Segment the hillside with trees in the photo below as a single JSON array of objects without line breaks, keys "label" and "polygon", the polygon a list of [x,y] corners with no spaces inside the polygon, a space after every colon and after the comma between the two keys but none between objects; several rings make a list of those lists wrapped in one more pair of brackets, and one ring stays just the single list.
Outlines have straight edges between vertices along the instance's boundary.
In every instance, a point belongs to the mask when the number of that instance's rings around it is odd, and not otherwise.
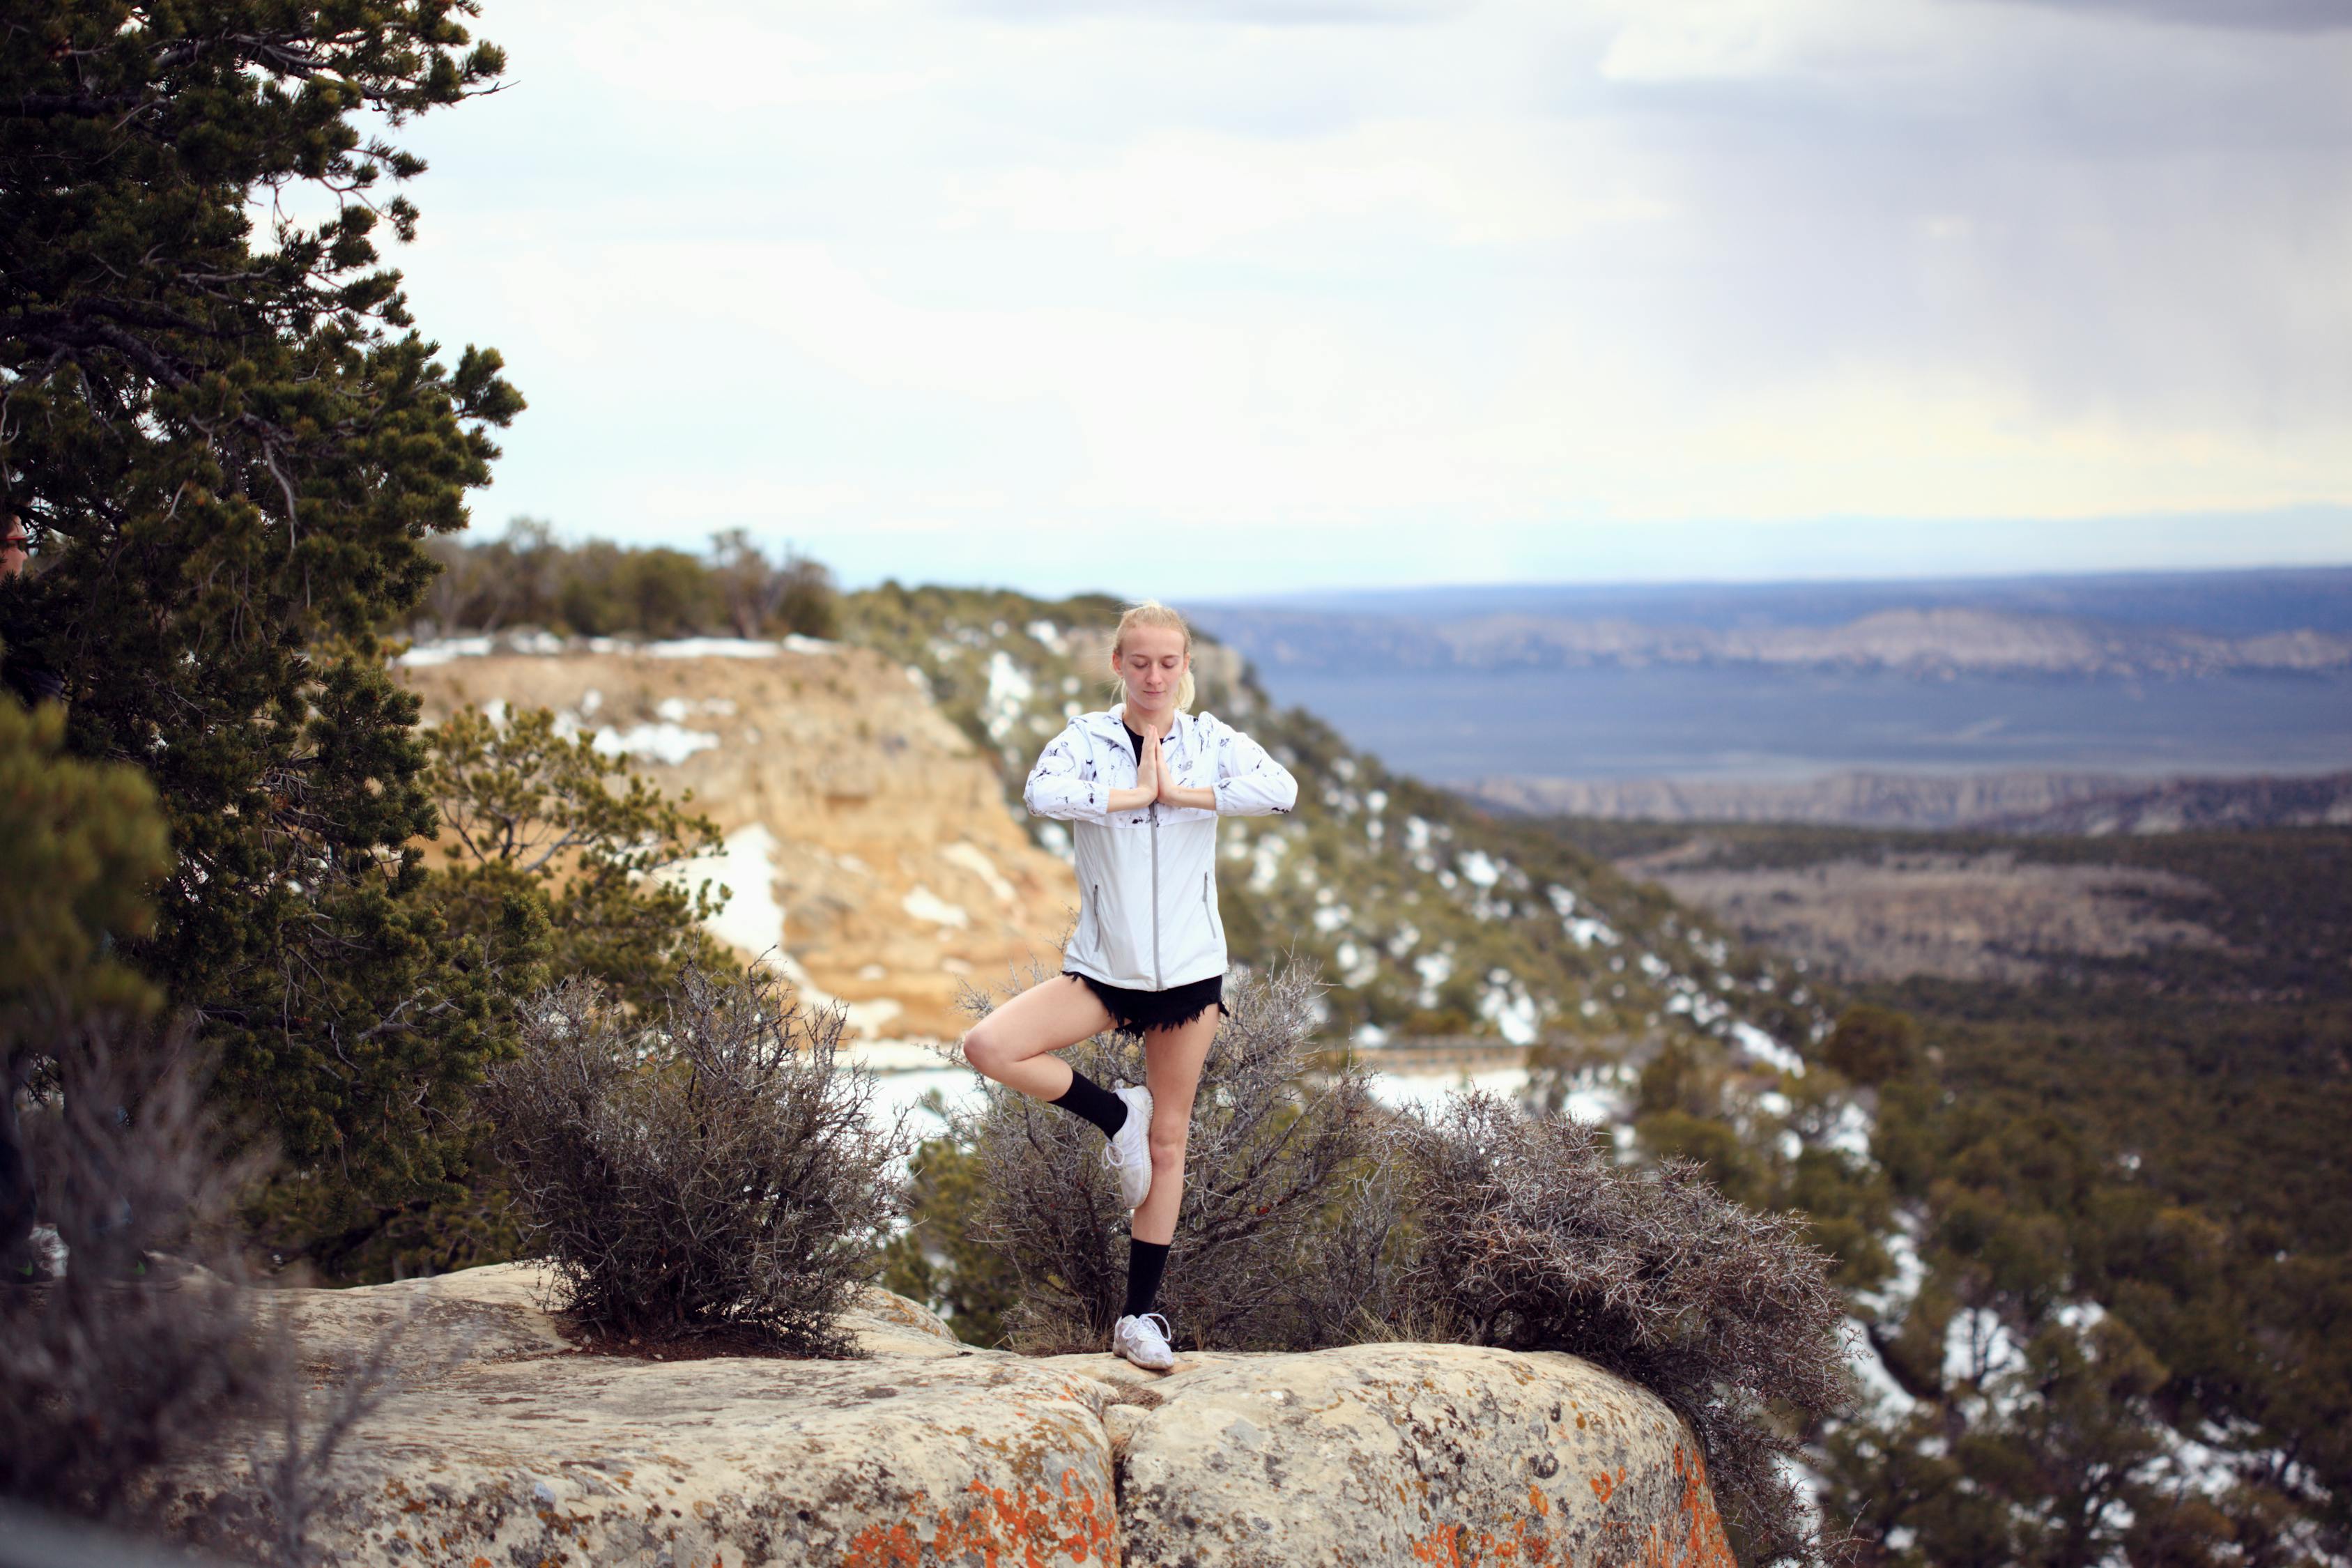
[{"label": "hillside with trees", "polygon": [[[2329,1561],[2344,1551],[2352,1369],[2344,1351],[2352,1298],[2352,1176],[2341,1134],[2352,1121],[2352,834],[2323,827],[2074,838],[1782,826],[1567,821],[1553,830],[1787,947],[1810,951],[1841,994],[1885,1010],[1900,1069],[1885,1075],[1874,1144],[1917,1258],[1909,1300],[1885,1300],[1873,1328],[1914,1453],[1933,1446],[1934,1464],[1852,1450],[1844,1486],[1855,1510],[1935,1562],[1994,1528],[1994,1500],[2063,1479],[2074,1517],[2126,1546],[2135,1561]],[[2063,1428],[2019,1420],[2003,1398],[2035,1383],[2072,1391]],[[2164,1477],[2177,1500],[2154,1516],[2132,1487]],[[1949,964],[1954,922],[1971,931],[1967,970]],[[1967,870],[1968,900],[1954,897],[1955,869]]]}]

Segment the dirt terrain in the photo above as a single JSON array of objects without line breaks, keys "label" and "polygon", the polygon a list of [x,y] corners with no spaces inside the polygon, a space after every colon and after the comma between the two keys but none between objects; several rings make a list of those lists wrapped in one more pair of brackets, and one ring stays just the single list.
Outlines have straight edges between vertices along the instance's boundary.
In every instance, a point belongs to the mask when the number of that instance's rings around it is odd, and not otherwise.
[{"label": "dirt terrain", "polygon": [[2174,906],[2207,895],[2201,884],[2179,875],[2137,868],[2021,863],[2012,853],[1891,853],[1875,859],[1847,858],[1803,867],[1730,868],[1707,865],[1712,848],[1701,838],[1664,851],[1620,860],[1619,867],[1719,916],[1748,939],[1796,956],[1829,978],[1844,982],[1893,981],[1921,975],[1960,980],[2025,981],[2073,958],[2122,959],[2167,948],[2221,946],[2215,932],[2175,912]]},{"label": "dirt terrain", "polygon": [[688,879],[716,878],[733,893],[713,930],[749,956],[767,952],[809,992],[847,1003],[854,1031],[869,1038],[948,1038],[964,1027],[954,1000],[966,983],[1002,984],[1012,967],[1055,963],[1077,890],[1068,866],[1032,844],[1007,811],[993,765],[936,709],[919,677],[872,651],[794,637],[782,644],[709,639],[543,654],[478,651],[463,640],[411,651],[399,673],[425,700],[428,722],[464,704],[551,708],[605,750],[628,753],[666,790],[687,790],[726,835],[725,853],[681,868]]}]

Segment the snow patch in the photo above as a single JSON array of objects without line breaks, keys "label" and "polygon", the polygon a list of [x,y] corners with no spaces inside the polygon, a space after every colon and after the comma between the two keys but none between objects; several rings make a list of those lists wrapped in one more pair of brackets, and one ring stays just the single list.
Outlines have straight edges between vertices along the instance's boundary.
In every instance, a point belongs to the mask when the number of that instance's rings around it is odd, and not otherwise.
[{"label": "snow patch", "polygon": [[1004,649],[993,650],[987,666],[988,688],[982,704],[982,724],[992,740],[1002,742],[1012,731],[1034,694],[1034,682]]},{"label": "snow patch", "polygon": [[1422,955],[1413,961],[1415,969],[1423,982],[1418,997],[1418,1005],[1424,1008],[1433,1008],[1437,1004],[1436,988],[1451,978],[1454,969],[1454,960],[1449,953],[1439,952]]},{"label": "snow patch", "polygon": [[765,658],[774,657],[780,645],[771,640],[714,637],[688,637],[645,644],[641,651],[647,657],[661,658]]},{"label": "snow patch", "polygon": [[1350,988],[1361,988],[1376,978],[1379,967],[1376,956],[1351,940],[1344,940],[1336,946],[1334,956],[1342,984]]},{"label": "snow patch", "polygon": [[1376,1070],[1368,1077],[1367,1087],[1377,1102],[1392,1110],[1438,1110],[1446,1098],[1462,1089],[1482,1090],[1509,1101],[1517,1101],[1528,1088],[1528,1075],[1524,1068],[1507,1068],[1474,1074],[1465,1073],[1451,1078],[1439,1074],[1401,1074]]},{"label": "snow patch", "polygon": [[970,916],[961,907],[946,901],[925,887],[919,885],[901,900],[901,908],[911,917],[949,928],[962,929],[970,924]]},{"label": "snow patch", "polygon": [[777,898],[774,858],[779,843],[765,826],[754,823],[727,835],[719,852],[681,861],[657,872],[660,880],[690,892],[707,879],[730,890],[722,909],[702,923],[713,936],[754,957],[780,949],[784,938],[786,912]]},{"label": "snow patch", "polygon": [[1836,1120],[1822,1141],[1826,1146],[1866,1163],[1871,1161],[1872,1118],[1858,1103],[1848,1101],[1840,1107]]},{"label": "snow patch", "polygon": [[1001,902],[1013,903],[1017,896],[1014,886],[1004,878],[982,850],[967,841],[959,841],[940,851],[941,858],[972,873],[982,881]]},{"label": "snow patch", "polygon": [[1793,1077],[1802,1078],[1806,1071],[1805,1064],[1796,1052],[1762,1029],[1742,1019],[1731,1023],[1730,1033],[1734,1043],[1748,1055]]},{"label": "snow patch", "polygon": [[1481,994],[1479,1014],[1491,1024],[1506,1041],[1516,1046],[1532,1045],[1538,1037],[1539,1011],[1534,1000],[1508,971],[1498,968],[1489,973],[1487,988]]},{"label": "snow patch", "polygon": [[640,724],[625,731],[607,728],[598,731],[593,743],[595,750],[603,754],[646,757],[667,765],[677,765],[697,752],[719,746],[720,738],[716,732],[688,730],[667,720],[655,724]]},{"label": "snow patch", "polygon": [[442,639],[415,645],[393,662],[404,668],[422,668],[447,663],[458,658],[487,656],[493,651],[493,639],[488,636]]},{"label": "snow patch", "polygon": [[1862,1402],[1874,1418],[1886,1425],[1899,1424],[1916,1410],[1918,1402],[1894,1378],[1863,1325],[1849,1318],[1849,1360],[1861,1389]]}]

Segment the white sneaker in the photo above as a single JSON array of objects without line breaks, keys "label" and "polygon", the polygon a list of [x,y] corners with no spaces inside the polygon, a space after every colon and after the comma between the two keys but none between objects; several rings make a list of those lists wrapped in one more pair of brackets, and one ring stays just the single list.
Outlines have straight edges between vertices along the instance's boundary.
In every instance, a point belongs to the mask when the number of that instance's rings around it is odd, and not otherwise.
[{"label": "white sneaker", "polygon": [[1112,1352],[1141,1369],[1163,1372],[1172,1367],[1174,1357],[1168,1337],[1171,1329],[1166,1319],[1156,1312],[1139,1316],[1122,1316],[1114,1326]]},{"label": "white sneaker", "polygon": [[1115,1092],[1128,1106],[1128,1115],[1118,1132],[1108,1142],[1102,1152],[1102,1162],[1117,1175],[1124,1205],[1130,1212],[1144,1201],[1151,1188],[1152,1170],[1148,1140],[1153,1100],[1147,1087],[1122,1088]]}]

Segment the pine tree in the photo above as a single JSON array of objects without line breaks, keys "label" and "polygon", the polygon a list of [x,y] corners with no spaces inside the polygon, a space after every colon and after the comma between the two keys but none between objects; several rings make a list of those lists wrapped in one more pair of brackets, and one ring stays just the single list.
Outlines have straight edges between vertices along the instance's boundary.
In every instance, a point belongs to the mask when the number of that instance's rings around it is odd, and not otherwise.
[{"label": "pine tree", "polygon": [[468,37],[463,0],[201,0],[183,5],[62,0],[0,21],[0,487],[33,531],[40,569],[0,590],[0,641],[13,668],[47,670],[69,705],[68,748],[84,758],[137,763],[155,782],[175,858],[153,934],[126,950],[174,1007],[193,1014],[220,1065],[219,1092],[278,1143],[290,1173],[288,1243],[327,1252],[461,1176],[465,1140],[451,1113],[501,1038],[498,975],[545,941],[528,902],[514,902],[474,942],[452,942],[415,845],[434,826],[413,699],[391,683],[375,630],[415,606],[434,572],[423,542],[466,525],[466,492],[488,482],[491,437],[523,406],[494,353],[469,347],[452,363],[416,331],[375,236],[413,237],[418,214],[398,189],[425,165],[393,140],[413,117],[494,88],[503,57]]},{"label": "pine tree", "polygon": [[138,1019],[160,1001],[152,985],[122,960],[117,942],[150,932],[155,921],[152,892],[170,865],[164,824],[146,778],[133,766],[89,763],[62,755],[63,711],[50,704],[32,713],[0,697],[0,801],[7,804],[8,820],[0,832],[0,1273],[31,1274],[26,1244],[34,1222],[34,1195],[17,1131],[18,1093],[54,1074],[56,1044],[76,1020],[102,1017]]}]

